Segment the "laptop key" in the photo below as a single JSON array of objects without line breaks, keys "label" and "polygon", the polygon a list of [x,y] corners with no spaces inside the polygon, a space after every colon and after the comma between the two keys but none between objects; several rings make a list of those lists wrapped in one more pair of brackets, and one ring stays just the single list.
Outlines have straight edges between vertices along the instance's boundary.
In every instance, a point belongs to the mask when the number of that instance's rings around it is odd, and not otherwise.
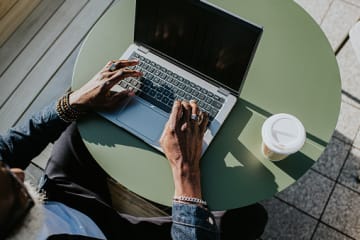
[{"label": "laptop key", "polygon": [[158,93],[163,93],[164,92],[164,88],[163,87],[159,87],[157,90]]},{"label": "laptop key", "polygon": [[152,73],[156,72],[155,71],[155,69],[151,67],[149,67],[148,71]]},{"label": "laptop key", "polygon": [[143,84],[147,86],[151,85],[152,82],[148,79],[144,78],[143,77],[142,82],[145,83]]},{"label": "laptop key", "polygon": [[214,118],[215,118],[218,112],[219,111],[213,108],[209,111],[209,115]]},{"label": "laptop key", "polygon": [[147,86],[144,86],[142,89],[143,92],[148,93],[150,90],[151,89]]},{"label": "laptop key", "polygon": [[199,93],[198,97],[200,100],[204,100],[205,99],[205,95],[201,93]]},{"label": "laptop key", "polygon": [[225,99],[220,97],[216,95],[214,97],[215,101],[216,100],[220,102],[220,103],[224,103],[225,101]]},{"label": "laptop key", "polygon": [[203,94],[207,95],[208,93],[208,91],[206,89],[202,88],[201,91]]},{"label": "laptop key", "polygon": [[220,109],[222,106],[222,104],[218,102],[214,101],[213,100],[212,105],[213,107],[217,109]]},{"label": "laptop key", "polygon": [[126,89],[128,87],[128,83],[125,81],[121,81],[120,84],[120,86]]},{"label": "laptop key", "polygon": [[151,89],[149,93],[149,94],[151,97],[155,97],[156,93],[157,92],[153,89]]},{"label": "laptop key", "polygon": [[186,85],[182,83],[180,83],[179,86],[179,88],[184,90],[186,87]]},{"label": "laptop key", "polygon": [[192,89],[191,87],[187,86],[185,87],[185,91],[191,93]]},{"label": "laptop key", "polygon": [[131,82],[130,82],[132,86],[136,87],[138,85],[138,81],[136,79],[132,79]]},{"label": "laptop key", "polygon": [[161,101],[163,103],[167,105],[168,101],[169,103],[169,98],[165,97],[163,97]]},{"label": "laptop key", "polygon": [[205,100],[207,104],[210,104],[214,101],[209,97],[207,97]]},{"label": "laptop key", "polygon": [[158,93],[156,95],[156,99],[159,100],[163,99],[162,98],[162,94]]},{"label": "laptop key", "polygon": [[165,79],[166,78],[166,74],[165,73],[161,73],[160,76],[160,78]]},{"label": "laptop key", "polygon": [[199,93],[196,89],[192,89],[191,94],[197,97],[199,96]]},{"label": "laptop key", "polygon": [[169,96],[170,95],[170,91],[169,90],[165,90],[163,94],[165,95],[163,96]]},{"label": "laptop key", "polygon": [[198,105],[200,108],[204,108],[205,106],[204,102],[200,101],[199,103],[198,101]]},{"label": "laptop key", "polygon": [[183,97],[185,96],[185,93],[183,91],[179,91],[178,94],[178,96]]},{"label": "laptop key", "polygon": [[187,99],[188,101],[192,99],[192,96],[190,94],[186,94],[185,97],[186,101]]}]

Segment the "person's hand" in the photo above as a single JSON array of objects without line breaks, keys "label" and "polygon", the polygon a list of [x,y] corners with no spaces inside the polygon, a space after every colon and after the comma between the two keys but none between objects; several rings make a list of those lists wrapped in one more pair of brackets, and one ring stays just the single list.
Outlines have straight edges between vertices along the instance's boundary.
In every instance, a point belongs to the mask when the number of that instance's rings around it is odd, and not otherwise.
[{"label": "person's hand", "polygon": [[79,89],[70,94],[69,101],[70,105],[74,108],[80,111],[107,109],[112,108],[116,106],[123,100],[127,97],[135,94],[128,90],[126,90],[119,92],[112,91],[111,88],[113,87],[125,78],[130,77],[138,77],[143,76],[141,72],[126,68],[138,64],[138,60],[116,60],[114,61],[110,61],[106,64],[104,68],[99,71],[92,79]]},{"label": "person's hand", "polygon": [[208,123],[208,116],[205,112],[200,112],[198,107],[195,101],[185,102],[175,101],[168,121],[165,126],[164,130],[160,139],[160,144],[168,160],[169,160],[173,175],[175,187],[175,196],[185,195],[186,196],[201,198],[200,173],[200,162],[202,150],[203,137]]}]

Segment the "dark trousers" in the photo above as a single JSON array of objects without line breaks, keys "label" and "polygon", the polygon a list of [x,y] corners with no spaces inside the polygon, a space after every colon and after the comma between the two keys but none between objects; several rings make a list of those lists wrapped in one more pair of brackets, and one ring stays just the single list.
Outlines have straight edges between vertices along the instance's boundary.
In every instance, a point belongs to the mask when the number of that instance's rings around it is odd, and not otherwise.
[{"label": "dark trousers", "polygon": [[[99,227],[108,239],[125,239],[125,236],[130,236],[130,239],[170,239],[171,217],[139,218],[119,213],[112,208],[111,197],[107,183],[108,176],[91,156],[83,142],[75,124],[71,124],[54,144],[53,151],[45,170],[45,180],[42,187],[46,192],[48,200],[61,202],[89,216]],[[223,212],[214,212],[222,234],[222,239],[255,239],[262,235],[267,219],[267,214],[264,208],[259,204],[255,204],[246,207]]]}]

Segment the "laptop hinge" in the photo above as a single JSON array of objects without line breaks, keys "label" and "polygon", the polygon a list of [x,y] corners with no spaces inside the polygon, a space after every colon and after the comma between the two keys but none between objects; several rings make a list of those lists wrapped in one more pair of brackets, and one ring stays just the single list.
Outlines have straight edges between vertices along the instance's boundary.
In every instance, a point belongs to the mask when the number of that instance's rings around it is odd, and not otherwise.
[{"label": "laptop hinge", "polygon": [[229,96],[230,94],[231,93],[227,90],[223,88],[220,88],[216,91],[225,96]]},{"label": "laptop hinge", "polygon": [[150,51],[146,48],[142,46],[139,46],[138,50],[143,53],[146,54]]}]

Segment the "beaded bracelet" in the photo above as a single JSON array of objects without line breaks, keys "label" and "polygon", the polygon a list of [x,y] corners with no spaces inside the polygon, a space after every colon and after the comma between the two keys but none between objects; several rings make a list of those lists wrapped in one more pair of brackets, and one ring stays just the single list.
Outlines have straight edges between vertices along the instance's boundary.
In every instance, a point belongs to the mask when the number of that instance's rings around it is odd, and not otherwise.
[{"label": "beaded bracelet", "polygon": [[207,206],[207,202],[201,199],[192,197],[184,196],[178,196],[173,198],[174,201],[185,202],[189,203],[198,204],[205,206]]},{"label": "beaded bracelet", "polygon": [[84,112],[79,111],[71,106],[69,102],[69,97],[72,92],[73,91],[69,91],[60,98],[57,103],[56,107],[56,111],[58,115],[60,118],[61,119],[66,122],[71,122],[75,121],[81,117],[84,113]]}]

